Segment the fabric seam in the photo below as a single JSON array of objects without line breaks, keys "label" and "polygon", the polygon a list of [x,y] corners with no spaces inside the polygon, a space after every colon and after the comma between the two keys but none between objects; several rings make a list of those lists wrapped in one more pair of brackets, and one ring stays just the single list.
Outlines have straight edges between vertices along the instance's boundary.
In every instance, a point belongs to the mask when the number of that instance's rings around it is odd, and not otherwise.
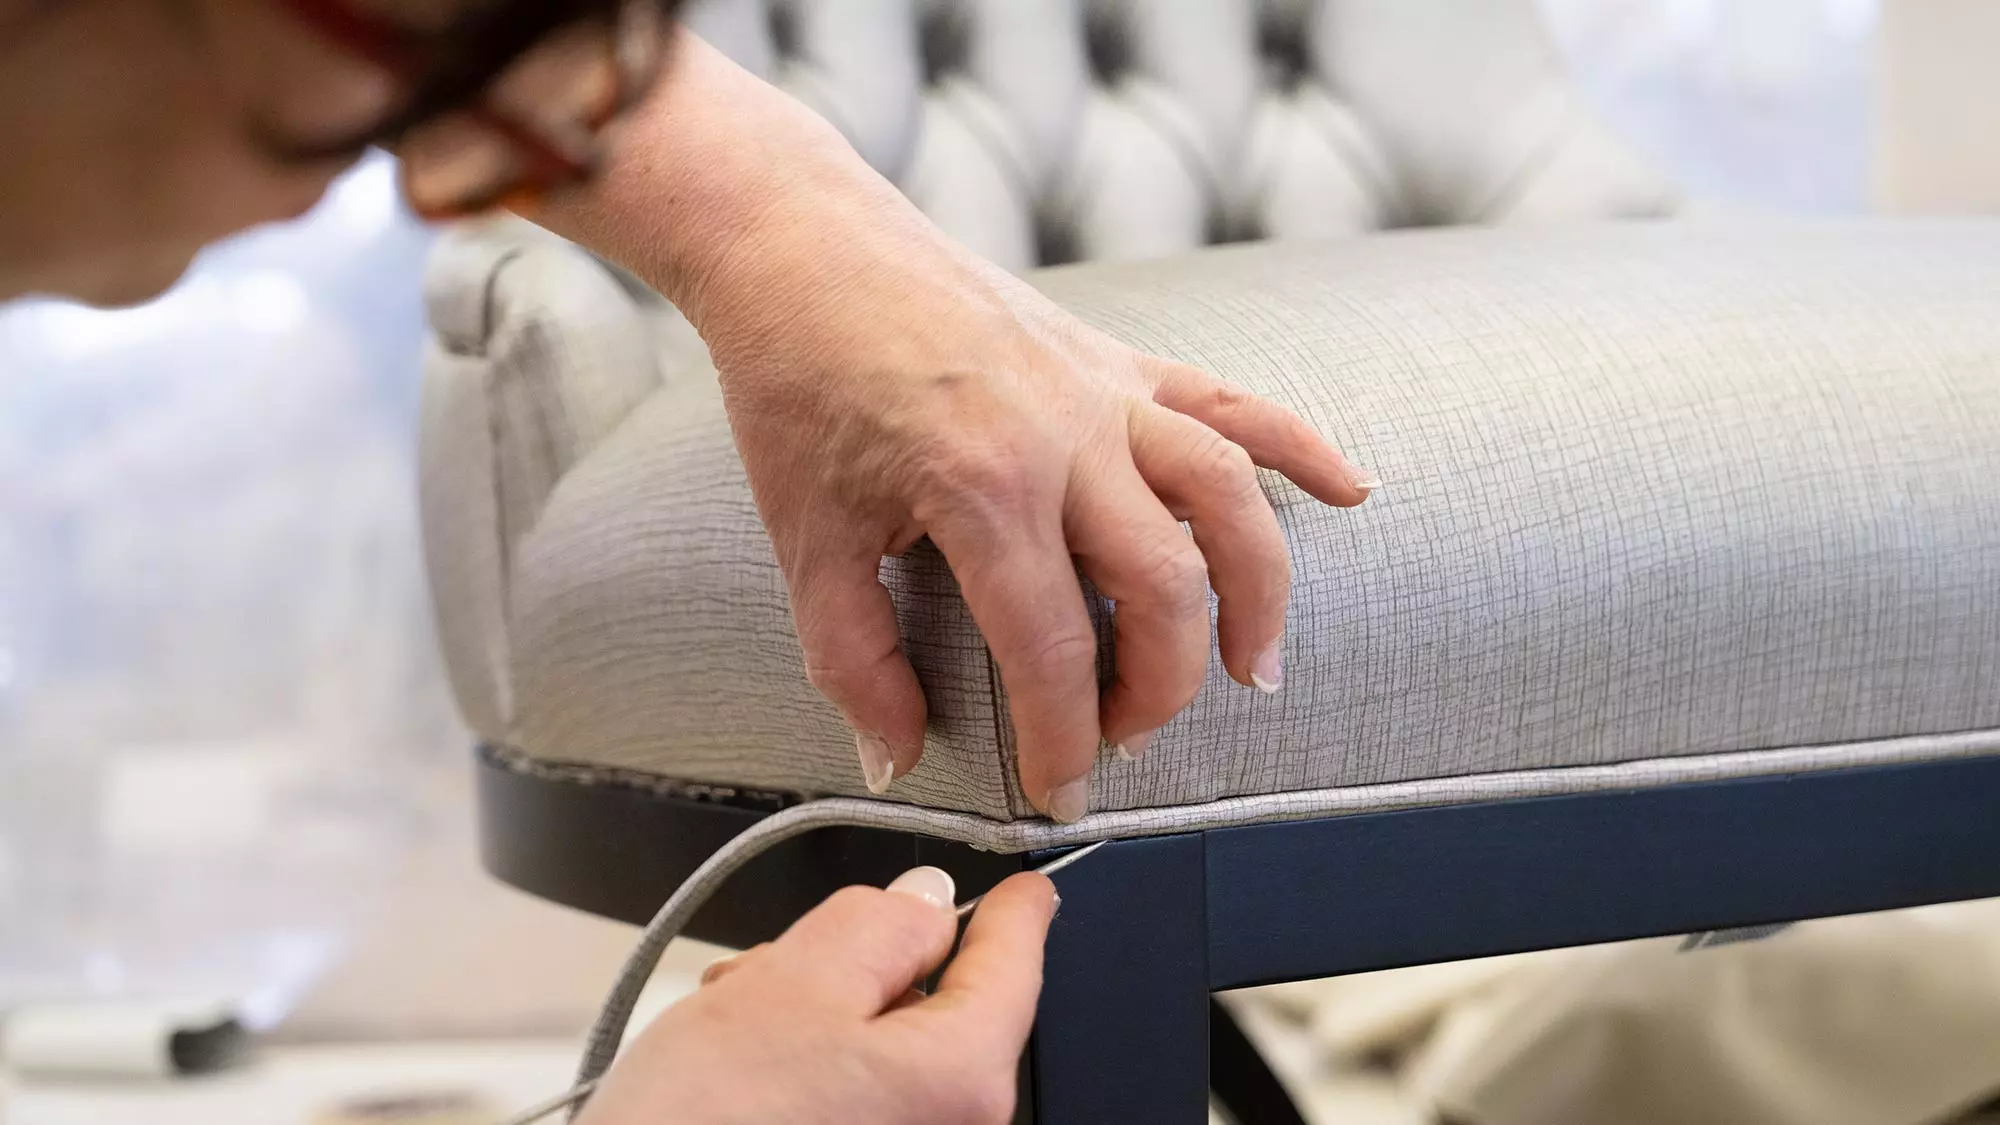
[{"label": "fabric seam", "polygon": [[[860,801],[899,821],[911,815],[929,819],[934,834],[993,851],[1014,852],[1120,838],[1199,831],[1211,828],[1430,807],[1466,805],[1543,796],[1564,796],[1619,790],[1643,790],[1697,782],[2000,755],[2000,727],[1794,747],[1640,759],[1613,764],[1547,767],[1237,796],[1197,803],[1094,812],[1069,825],[1034,819],[1001,820],[979,814],[885,801]],[[674,784],[644,773],[541,759],[516,749],[497,749],[493,752],[533,764],[527,768],[574,770],[573,781],[601,770],[605,781],[617,774]],[[1459,783],[1458,790],[1442,794],[1431,788],[1441,782]]]}]

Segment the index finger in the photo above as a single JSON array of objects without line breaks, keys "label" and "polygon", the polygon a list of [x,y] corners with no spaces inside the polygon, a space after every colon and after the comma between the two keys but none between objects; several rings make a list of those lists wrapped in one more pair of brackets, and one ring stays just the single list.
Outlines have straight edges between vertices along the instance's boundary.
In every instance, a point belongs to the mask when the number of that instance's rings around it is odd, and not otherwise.
[{"label": "index finger", "polygon": [[1037,872],[1023,872],[1008,878],[986,894],[968,925],[957,956],[946,969],[934,994],[920,1003],[883,1018],[963,1019],[966,1035],[994,1035],[997,1046],[1018,1053],[1032,1027],[1042,981],[1043,948],[1057,902],[1052,881]]},{"label": "index finger", "polygon": [[1003,677],[1016,736],[1020,785],[1030,804],[1057,821],[1072,822],[1087,812],[1089,776],[1100,745],[1095,633],[1056,510],[1026,513],[1015,523],[955,519],[929,532],[956,574],[964,597]]}]

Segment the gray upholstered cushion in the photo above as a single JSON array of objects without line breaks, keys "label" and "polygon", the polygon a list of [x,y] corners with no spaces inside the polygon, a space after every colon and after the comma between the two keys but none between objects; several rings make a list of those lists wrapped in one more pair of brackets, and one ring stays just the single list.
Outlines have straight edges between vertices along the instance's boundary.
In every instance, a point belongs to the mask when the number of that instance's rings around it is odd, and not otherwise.
[{"label": "gray upholstered cushion", "polygon": [[[1869,740],[2000,729],[2000,319],[2000,224],[1855,222],[1757,228],[1670,224],[1417,233],[1331,243],[1234,248],[1150,263],[1068,267],[1036,281],[1081,316],[1134,345],[1202,365],[1290,404],[1388,481],[1363,509],[1336,512],[1270,482],[1297,569],[1283,692],[1268,698],[1215,674],[1140,764],[1099,763],[1092,808],[1139,808],[1380,783],[1810,746],[1837,748],[1814,762],[1869,760]],[[508,420],[491,389],[521,380],[636,378],[619,358],[653,343],[661,315],[561,243],[489,251],[461,240],[439,292],[480,292],[474,332],[445,336],[432,378],[425,503],[448,649],[484,734],[538,758],[638,770],[658,777],[787,791],[864,794],[847,729],[805,682],[778,576],[706,371],[666,366],[664,385],[588,414],[601,439],[586,448],[549,423],[553,486],[498,500],[491,462],[437,454],[473,446]],[[1006,818],[1026,814],[1009,765],[1012,743],[989,660],[938,559],[923,551],[885,566],[935,721],[924,762],[890,797]],[[461,522],[483,493],[485,510],[520,510],[484,548]],[[1955,753],[1993,744],[1978,735],[1933,744]]]}]

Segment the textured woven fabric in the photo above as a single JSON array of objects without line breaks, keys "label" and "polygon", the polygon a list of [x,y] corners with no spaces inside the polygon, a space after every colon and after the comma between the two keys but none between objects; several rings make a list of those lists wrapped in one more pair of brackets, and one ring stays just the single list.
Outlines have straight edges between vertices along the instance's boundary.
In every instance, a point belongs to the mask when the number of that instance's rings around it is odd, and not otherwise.
[{"label": "textured woven fabric", "polygon": [[427,564],[446,662],[461,709],[476,730],[500,729],[511,712],[507,602],[508,570],[521,538],[537,519],[558,479],[661,384],[645,317],[607,272],[567,243],[517,220],[460,229],[442,242],[427,277],[426,300],[431,325],[421,412],[423,451],[420,487]]},{"label": "textured woven fabric", "polygon": [[[1136,765],[1102,760],[1093,781],[1092,809],[1139,809],[1262,795],[2000,728],[2000,419],[2000,329],[1988,312],[2000,284],[2000,224],[1860,222],[1760,229],[1674,225],[1407,234],[1340,243],[1231,249],[1160,262],[1072,267],[1036,279],[1079,315],[1137,346],[1199,364],[1287,402],[1389,482],[1363,509],[1326,510],[1275,479],[1269,486],[1296,563],[1283,692],[1268,698],[1212,674],[1206,689]],[[809,793],[864,793],[846,728],[805,682],[779,576],[733,452],[711,380],[678,377],[643,402],[566,472],[505,566],[508,712],[481,733],[534,755],[720,784]],[[1003,819],[1022,815],[1004,703],[984,649],[939,558],[922,552],[884,564],[935,719],[924,762],[891,797]],[[546,287],[570,285],[569,266],[514,260],[494,322],[556,315]],[[650,331],[603,310],[601,331]]]},{"label": "textured woven fabric", "polygon": [[1668,186],[1583,110],[1567,82],[1532,0],[1065,0],[698,0],[687,13],[690,26],[747,67],[788,90],[838,126],[858,151],[952,235],[1009,269],[1069,260],[1162,256],[1216,241],[1331,235],[1416,223],[1496,222],[1662,214],[1674,206]]}]

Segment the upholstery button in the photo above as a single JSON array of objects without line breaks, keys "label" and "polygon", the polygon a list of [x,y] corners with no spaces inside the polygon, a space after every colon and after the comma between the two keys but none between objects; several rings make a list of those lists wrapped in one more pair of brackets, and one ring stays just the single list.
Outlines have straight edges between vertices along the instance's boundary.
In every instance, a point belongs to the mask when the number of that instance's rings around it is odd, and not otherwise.
[{"label": "upholstery button", "polygon": [[796,58],[800,49],[797,13],[791,0],[776,0],[765,5],[770,37],[775,52],[780,59]]},{"label": "upholstery button", "polygon": [[1306,13],[1302,5],[1295,3],[1267,3],[1260,6],[1258,25],[1258,45],[1269,84],[1273,88],[1288,91],[1295,89],[1309,73],[1311,66],[1307,50]]},{"label": "upholstery button", "polygon": [[918,40],[925,83],[936,87],[946,75],[963,70],[968,62],[970,50],[970,36],[966,14],[960,5],[942,0],[920,4],[921,22]]},{"label": "upholstery button", "polygon": [[1088,5],[1085,23],[1085,47],[1094,81],[1101,86],[1113,86],[1133,66],[1133,46],[1130,31],[1123,25],[1123,8],[1116,3],[1094,2]]}]

